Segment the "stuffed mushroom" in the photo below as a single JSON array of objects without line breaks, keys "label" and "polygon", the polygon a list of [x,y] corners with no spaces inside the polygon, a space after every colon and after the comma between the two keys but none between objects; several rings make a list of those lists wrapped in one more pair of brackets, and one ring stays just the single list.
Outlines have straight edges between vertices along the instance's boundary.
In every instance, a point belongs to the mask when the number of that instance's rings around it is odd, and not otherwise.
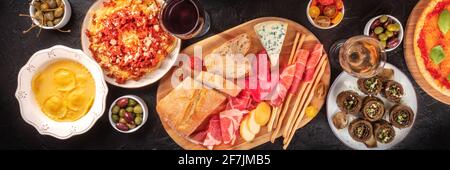
[{"label": "stuffed mushroom", "polygon": [[337,104],[341,111],[347,112],[347,113],[355,115],[358,114],[362,106],[362,99],[356,92],[352,91],[343,91],[345,92],[341,92],[337,97]]},{"label": "stuffed mushroom", "polygon": [[396,105],[392,107],[390,113],[390,119],[389,119],[393,126],[401,129],[404,128],[410,127],[412,125],[414,117],[414,114],[411,108],[407,106],[403,105]]},{"label": "stuffed mushroom", "polygon": [[393,141],[395,137],[395,131],[391,124],[384,120],[383,120],[376,123],[375,122],[374,129],[374,134],[377,141],[381,143],[385,144],[389,143]]},{"label": "stuffed mushroom", "polygon": [[358,88],[365,94],[370,95],[376,95],[380,93],[383,87],[383,81],[378,77],[377,76],[370,78],[366,78],[358,79],[357,84],[358,84]]},{"label": "stuffed mushroom", "polygon": [[386,82],[383,89],[383,94],[386,99],[392,102],[399,103],[404,95],[404,90],[401,84],[395,81],[390,80]]},{"label": "stuffed mushroom", "polygon": [[364,103],[364,105],[362,109],[362,115],[364,119],[370,121],[370,122],[374,122],[379,120],[383,118],[385,113],[384,103],[380,101],[375,100],[371,100]]},{"label": "stuffed mushroom", "polygon": [[351,137],[355,140],[359,142],[365,142],[369,140],[372,137],[373,133],[373,128],[370,122],[365,120],[360,119],[356,119],[352,121],[349,126],[348,131]]}]

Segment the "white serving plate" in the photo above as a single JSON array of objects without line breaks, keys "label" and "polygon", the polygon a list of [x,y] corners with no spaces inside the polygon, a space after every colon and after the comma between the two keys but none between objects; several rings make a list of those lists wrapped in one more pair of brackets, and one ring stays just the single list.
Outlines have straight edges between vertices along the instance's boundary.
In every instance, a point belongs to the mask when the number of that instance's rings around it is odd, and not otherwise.
[{"label": "white serving plate", "polygon": [[[329,125],[336,137],[342,142],[349,147],[354,149],[361,150],[385,150],[390,148],[401,142],[407,135],[410,131],[414,124],[415,120],[417,116],[417,99],[415,91],[413,86],[411,82],[404,73],[394,66],[392,64],[386,63],[385,68],[389,68],[394,70],[394,80],[402,84],[405,92],[405,96],[402,99],[401,103],[411,107],[414,113],[414,119],[413,123],[409,128],[399,129],[394,127],[396,134],[394,140],[390,143],[386,144],[382,144],[378,142],[376,148],[367,148],[365,144],[356,141],[352,139],[348,132],[348,128],[341,129],[337,129],[334,125],[332,121],[332,116],[340,110],[336,103],[336,98],[339,93],[343,91],[350,90],[357,92],[362,96],[366,96],[357,88],[357,78],[353,77],[345,72],[342,72],[336,79],[330,89],[328,94],[327,101],[327,117]],[[385,103],[386,112],[384,119],[389,121],[389,110],[394,104],[388,101],[380,95],[377,96]],[[348,123],[355,119],[355,116],[349,115]]]},{"label": "white serving plate", "polygon": [[[67,139],[75,135],[83,134],[88,131],[103,114],[106,107],[106,100],[108,89],[103,76],[103,72],[96,62],[81,51],[69,48],[61,45],[58,45],[47,49],[39,51],[34,54],[20,71],[18,77],[18,83],[17,90],[15,94],[20,106],[21,117],[29,124],[36,128],[40,134],[52,136],[59,139]],[[65,59],[71,60],[81,64],[89,70],[95,82],[95,99],[90,109],[87,114],[78,120],[73,122],[58,122],[49,118],[43,113],[35,100],[31,85],[34,75],[55,61],[63,60]]]},{"label": "white serving plate", "polygon": [[[162,61],[160,67],[154,70],[141,78],[140,80],[136,81],[132,80],[128,80],[125,84],[118,84],[114,78],[108,77],[105,73],[104,76],[106,81],[112,85],[124,88],[138,88],[146,86],[154,83],[161,79],[171,68],[175,63],[178,57],[180,51],[181,45],[181,40],[178,38],[176,38],[176,45],[172,52]],[[88,38],[85,33],[89,25],[92,18],[94,12],[98,9],[103,7],[103,2],[106,0],[98,0],[92,5],[86,14],[82,25],[81,34],[81,42],[83,51],[90,57],[93,58],[92,52],[89,49],[90,43]]]}]

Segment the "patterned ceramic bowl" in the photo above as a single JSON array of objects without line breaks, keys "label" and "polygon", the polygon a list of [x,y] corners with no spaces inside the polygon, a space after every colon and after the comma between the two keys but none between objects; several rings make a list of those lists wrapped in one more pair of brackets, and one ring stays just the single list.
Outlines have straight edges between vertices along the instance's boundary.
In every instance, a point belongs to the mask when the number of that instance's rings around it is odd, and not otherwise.
[{"label": "patterned ceramic bowl", "polygon": [[[108,89],[104,79],[102,70],[98,64],[94,60],[87,56],[81,51],[58,45],[44,50],[39,51],[34,54],[20,71],[18,77],[18,86],[15,94],[20,106],[21,116],[26,122],[36,128],[40,134],[52,136],[59,139],[67,139],[75,135],[82,134],[88,131],[103,114],[106,107],[106,98],[108,91]],[[32,81],[35,74],[46,67],[46,66],[60,60],[71,60],[82,64],[91,74],[95,83],[95,98],[89,111],[81,118],[73,122],[58,122],[49,118],[42,112],[35,99],[32,89]]]}]

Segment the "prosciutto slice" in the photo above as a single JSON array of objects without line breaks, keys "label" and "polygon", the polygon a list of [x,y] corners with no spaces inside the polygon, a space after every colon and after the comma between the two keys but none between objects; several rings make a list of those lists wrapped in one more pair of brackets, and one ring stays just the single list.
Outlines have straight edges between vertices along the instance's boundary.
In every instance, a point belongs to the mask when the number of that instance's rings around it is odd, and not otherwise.
[{"label": "prosciutto slice", "polygon": [[273,106],[280,106],[284,100],[284,99],[286,96],[290,87],[291,87],[294,77],[296,69],[296,65],[290,65],[284,69],[280,75],[280,79],[277,85],[272,93],[273,97],[271,101],[270,99],[270,104]]},{"label": "prosciutto slice", "polygon": [[296,70],[294,76],[294,80],[291,87],[289,91],[290,94],[295,94],[297,91],[299,85],[303,78],[303,75],[305,71],[306,66],[310,52],[306,50],[300,49],[296,54],[297,59],[295,64],[296,66]]},{"label": "prosciutto slice", "polygon": [[314,75],[315,69],[317,66],[319,62],[321,57],[323,54],[323,45],[321,44],[317,44],[313,49],[307,63],[306,67],[306,71],[304,76],[305,76],[304,80],[307,82],[311,81],[312,80]]},{"label": "prosciutto slice", "polygon": [[233,110],[227,110],[220,113],[220,121],[222,137],[222,140],[224,144],[229,144],[233,145],[235,142],[237,137],[236,136],[237,132],[239,129],[240,123],[244,114],[248,113],[248,111],[242,111],[235,109],[231,109]]},{"label": "prosciutto slice", "polygon": [[275,86],[277,82],[277,80],[272,78],[273,75],[277,75],[279,73],[272,72],[274,73],[271,72],[270,65],[271,65],[267,54],[265,50],[262,51],[256,55],[256,58],[252,59],[251,62],[252,72],[251,76],[246,78],[245,81],[245,89],[249,90],[250,93],[252,97],[255,102],[260,102],[263,100],[265,100],[267,96],[268,96]]},{"label": "prosciutto slice", "polygon": [[205,139],[204,138],[203,145],[205,146],[209,149],[211,150],[216,145],[218,145],[222,143],[222,137],[220,121],[219,115],[215,115],[210,119],[208,128]]}]

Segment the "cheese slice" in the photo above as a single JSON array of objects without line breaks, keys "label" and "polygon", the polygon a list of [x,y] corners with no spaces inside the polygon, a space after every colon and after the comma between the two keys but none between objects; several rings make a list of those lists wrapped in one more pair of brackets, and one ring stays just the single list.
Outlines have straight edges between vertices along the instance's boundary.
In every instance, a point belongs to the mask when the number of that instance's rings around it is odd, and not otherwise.
[{"label": "cheese slice", "polygon": [[258,36],[260,40],[260,41],[265,49],[271,62],[271,67],[278,65],[279,59],[279,57],[287,31],[288,24],[284,22],[278,21],[266,21],[268,22],[263,22],[258,24],[254,26],[254,29]]}]

